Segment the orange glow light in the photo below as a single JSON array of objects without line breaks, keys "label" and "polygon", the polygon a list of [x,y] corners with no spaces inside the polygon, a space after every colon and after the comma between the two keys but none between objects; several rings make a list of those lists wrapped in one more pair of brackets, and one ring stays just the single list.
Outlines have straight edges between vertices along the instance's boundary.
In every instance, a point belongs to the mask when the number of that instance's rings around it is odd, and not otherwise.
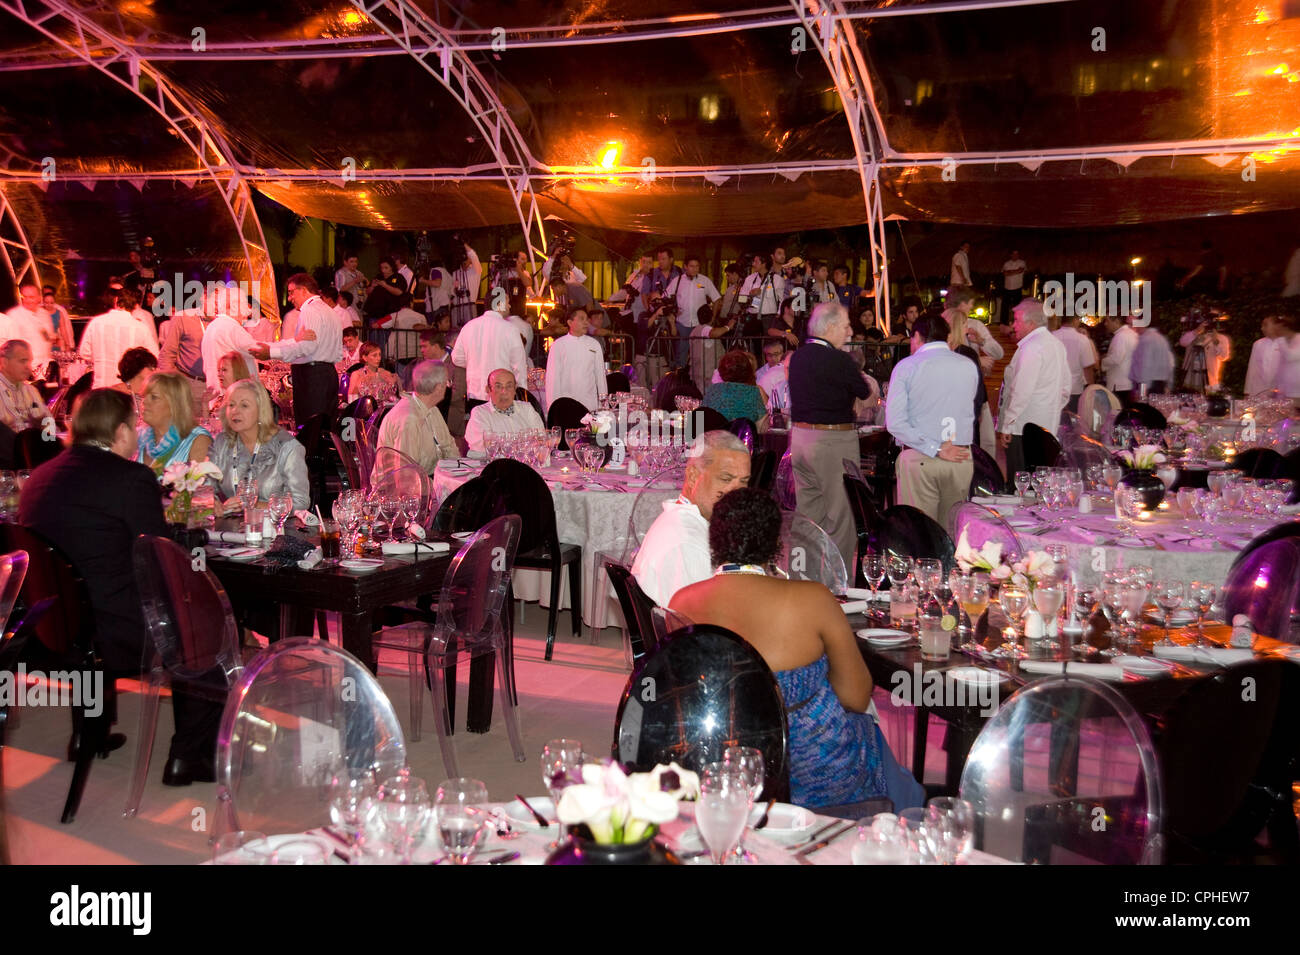
[{"label": "orange glow light", "polygon": [[618,163],[619,158],[623,148],[621,143],[615,142],[609,142],[602,154],[599,162],[599,166],[606,171],[612,170]]}]

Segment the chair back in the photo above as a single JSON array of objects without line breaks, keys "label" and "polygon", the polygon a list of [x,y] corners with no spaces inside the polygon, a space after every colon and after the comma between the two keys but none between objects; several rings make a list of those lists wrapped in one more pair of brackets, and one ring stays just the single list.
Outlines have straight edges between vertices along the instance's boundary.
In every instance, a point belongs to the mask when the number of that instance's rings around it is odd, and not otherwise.
[{"label": "chair back", "polygon": [[330,430],[332,416],[327,412],[321,412],[310,417],[297,428],[297,440],[305,447],[307,459],[317,458],[321,452],[324,434]]},{"label": "chair back", "polygon": [[267,833],[299,832],[331,824],[329,782],[339,771],[373,769],[378,781],[397,774],[406,764],[406,744],[392,706],[373,674],[352,655],[319,639],[294,638],[277,641],[250,661],[229,693],[219,728],[216,757],[218,821],[228,830],[254,830]]},{"label": "chair back", "polygon": [[1255,447],[1243,451],[1237,454],[1234,463],[1234,468],[1253,478],[1272,479],[1291,478],[1290,470],[1287,460],[1277,451],[1271,448]]},{"label": "chair back", "polygon": [[1223,586],[1223,603],[1226,619],[1230,621],[1238,614],[1245,614],[1251,621],[1254,631],[1287,643],[1300,643],[1300,538],[1288,535],[1258,545],[1252,541],[1234,561]]},{"label": "chair back", "polygon": [[1149,404],[1138,402],[1118,412],[1115,424],[1126,427],[1139,427],[1162,430],[1168,427],[1167,420],[1163,414]]},{"label": "chair back", "polygon": [[478,530],[491,518],[493,508],[490,484],[478,475],[454,489],[441,503],[433,519],[431,530],[447,533],[455,533]]},{"label": "chair back", "polygon": [[1167,864],[1218,862],[1214,854],[1235,849],[1254,855],[1254,841],[1273,813],[1291,817],[1292,761],[1300,734],[1300,668],[1283,660],[1253,660],[1227,668],[1206,679],[1196,680],[1161,716],[1156,732],[1166,802],[1164,822],[1168,851]]},{"label": "chair back", "polygon": [[1012,860],[1040,864],[1160,864],[1162,857],[1163,782],[1155,750],[1143,718],[1117,691],[1101,682],[1067,675],[1032,682],[1005,701],[977,736],[961,775],[960,796],[972,804],[976,818],[975,848]]},{"label": "chair back", "polygon": [[[549,408],[545,418],[547,427],[559,427],[563,429],[583,428],[582,419],[591,412],[580,402],[573,398],[565,396],[554,399]],[[567,439],[562,433],[558,450],[570,450],[567,443]]]},{"label": "chair back", "polygon": [[656,384],[653,391],[653,406],[657,409],[671,412],[677,410],[675,399],[680,396],[702,399],[702,394],[685,369],[679,369],[670,372],[662,377]]},{"label": "chair back", "polygon": [[339,413],[340,422],[350,417],[357,422],[364,421],[370,421],[378,409],[378,403],[374,396],[368,395],[362,395],[345,405]]},{"label": "chair back", "polygon": [[645,771],[673,761],[696,772],[709,762],[720,760],[727,745],[758,747],[765,759],[765,798],[788,799],[789,773],[787,762],[788,733],[785,707],[776,678],[760,654],[737,634],[720,627],[696,624],[671,633],[669,640],[638,661],[625,687],[617,710],[613,756],[630,771]]},{"label": "chair back", "polygon": [[857,541],[857,551],[859,559],[854,571],[855,586],[866,586],[866,581],[861,566],[860,558],[867,550],[877,548],[877,534],[881,519],[881,513],[867,485],[845,473],[842,479],[849,503],[854,522]]},{"label": "chair back", "polygon": [[492,516],[512,513],[519,515],[522,521],[518,550],[519,554],[531,554],[543,547],[547,554],[558,555],[559,549],[556,517],[553,496],[545,480],[528,465],[510,459],[502,458],[490,462],[479,476],[489,485],[494,505]]},{"label": "chair back", "polygon": [[60,658],[70,658],[75,652],[89,652],[94,625],[85,582],[62,551],[38,533],[18,524],[0,524],[0,552],[24,551],[28,557],[27,570],[20,593],[25,607],[29,609],[42,600],[51,599],[53,603],[36,624],[35,633],[42,646]]},{"label": "chair back", "polygon": [[990,508],[975,501],[965,501],[953,506],[949,521],[958,540],[965,532],[969,546],[978,550],[990,541],[1001,545],[1003,559],[1009,563],[1022,560],[1027,550],[1016,532],[1000,515]]},{"label": "chair back", "polygon": [[218,666],[226,675],[228,683],[234,683],[242,669],[239,633],[227,595],[215,575],[206,570],[195,570],[190,553],[169,539],[142,534],[133,545],[134,573],[141,600],[142,611],[154,650],[168,672],[184,679],[201,677]]},{"label": "chair back", "polygon": [[452,634],[469,641],[484,641],[501,629],[501,615],[509,585],[522,523],[519,515],[507,514],[490,520],[464,543],[452,560],[445,575],[437,608],[437,629],[444,634]]},{"label": "chair back", "polygon": [[1062,451],[1065,466],[1080,469],[1096,466],[1106,466],[1112,462],[1112,457],[1100,441],[1085,434],[1076,434],[1068,437]]},{"label": "chair back", "polygon": [[974,444],[970,447],[974,469],[969,489],[970,496],[985,495],[1000,495],[1006,491],[1006,480],[997,462],[979,445]]},{"label": "chair back", "polygon": [[728,431],[730,427],[730,423],[726,417],[716,409],[703,405],[696,410],[697,419],[699,423],[697,433],[705,433],[716,430]]},{"label": "chair back", "polygon": [[331,439],[343,469],[343,477],[349,490],[362,490],[362,485],[359,464],[356,453],[342,437],[336,432],[330,432]]},{"label": "chair back", "polygon": [[680,487],[682,472],[681,467],[670,467],[659,472],[646,482],[646,486],[637,491],[629,521],[627,533],[629,544],[629,553],[638,548],[653,524],[663,512],[664,501],[672,499],[666,486],[671,482]]},{"label": "chair back", "polygon": [[1078,408],[1079,424],[1082,432],[1096,438],[1101,435],[1103,426],[1107,421],[1110,415],[1121,410],[1121,403],[1116,395],[1101,385],[1094,384],[1086,386],[1080,397]]},{"label": "chair back", "polygon": [[751,460],[751,471],[749,487],[770,493],[774,482],[778,460],[778,454],[772,450],[762,450],[753,453]]},{"label": "chair back", "polygon": [[658,643],[652,615],[655,604],[643,591],[631,573],[630,568],[608,561],[605,568],[618,599],[627,628],[634,663],[647,653],[656,649]]},{"label": "chair back", "polygon": [[1025,466],[1031,473],[1036,467],[1043,466],[1054,467],[1061,455],[1061,445],[1054,435],[1034,423],[1026,423],[1024,427],[1022,436]]},{"label": "chair back", "polygon": [[0,556],[0,635],[8,633],[8,622],[25,580],[28,566],[28,555],[22,551],[16,551]]},{"label": "chair back", "polygon": [[933,558],[943,561],[945,573],[950,572],[955,565],[955,544],[944,528],[923,512],[909,505],[896,505],[886,510],[881,517],[878,544],[880,550],[887,555],[909,556],[916,559]]},{"label": "chair back", "polygon": [[91,389],[93,382],[93,372],[87,372],[55,397],[49,405],[51,415],[57,420],[70,416],[74,404],[77,398]]},{"label": "chair back", "polygon": [[727,430],[736,435],[745,445],[748,452],[753,455],[758,433],[757,425],[750,419],[746,417],[740,417],[731,421],[727,426]]},{"label": "chair back", "polygon": [[783,510],[793,511],[797,507],[796,486],[791,455],[791,451],[788,447],[783,454],[776,470],[772,491],[773,496]]},{"label": "chair back", "polygon": [[57,456],[63,449],[63,445],[51,435],[47,440],[45,428],[33,427],[19,431],[15,438],[14,449],[14,458],[20,468],[33,469]]},{"label": "chair back", "polygon": [[370,488],[370,483],[377,451],[378,429],[372,427],[365,420],[356,420],[356,432],[357,438],[355,446],[358,469],[361,481],[361,489],[368,492]]},{"label": "chair back", "polygon": [[785,511],[782,515],[781,550],[777,565],[790,579],[819,581],[834,594],[843,595],[849,583],[844,559],[836,545],[819,525],[796,513]]},{"label": "chair back", "polygon": [[631,392],[631,383],[627,374],[623,372],[609,372],[606,377],[607,390],[610,394]]},{"label": "chair back", "polygon": [[431,479],[422,467],[408,455],[394,448],[385,447],[377,449],[371,484],[373,491],[381,491],[401,497],[419,498],[420,505],[413,522],[423,526],[428,523],[435,509]]}]

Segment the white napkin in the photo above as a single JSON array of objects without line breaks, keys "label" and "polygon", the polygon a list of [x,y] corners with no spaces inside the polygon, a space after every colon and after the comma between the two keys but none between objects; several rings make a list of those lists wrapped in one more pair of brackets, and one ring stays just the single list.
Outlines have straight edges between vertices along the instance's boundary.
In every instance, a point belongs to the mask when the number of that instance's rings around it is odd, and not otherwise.
[{"label": "white napkin", "polygon": [[1098,664],[1069,662],[1067,672],[1064,661],[1021,660],[1018,665],[1022,671],[1037,674],[1061,675],[1064,671],[1074,675],[1090,677],[1110,681],[1123,681],[1124,673],[1121,667],[1110,664]]},{"label": "white napkin", "polygon": [[1180,661],[1211,663],[1226,665],[1247,661],[1255,657],[1252,649],[1220,648],[1210,648],[1190,646],[1166,646],[1156,645],[1153,649],[1157,657]]},{"label": "white napkin", "polygon": [[849,587],[845,589],[845,595],[856,600],[870,600],[872,595],[870,589]]},{"label": "white napkin", "polygon": [[1102,535],[1097,534],[1083,527],[1072,525],[1069,529],[1070,534],[1080,540],[1090,544],[1095,544],[1104,539]]},{"label": "white napkin", "polygon": [[214,540],[229,543],[243,544],[247,542],[245,533],[242,531],[208,531],[210,540]]},{"label": "white napkin", "polygon": [[449,544],[445,542],[422,542],[404,541],[394,541],[382,543],[382,554],[389,556],[396,556],[416,554],[421,555],[430,555],[447,552],[451,549]]},{"label": "white napkin", "polygon": [[303,570],[310,570],[320,563],[323,558],[323,554],[321,548],[317,547],[312,550],[305,558],[297,562],[297,566]]},{"label": "white napkin", "polygon": [[318,525],[318,519],[314,511],[308,510],[295,510],[294,515],[306,526],[313,527]]},{"label": "white napkin", "polygon": [[1284,505],[1279,509],[1280,513],[1291,515],[1292,514],[1300,514],[1300,503],[1290,504]]},{"label": "white napkin", "polygon": [[870,608],[870,600],[855,600],[841,603],[841,608],[846,615],[865,612]]}]

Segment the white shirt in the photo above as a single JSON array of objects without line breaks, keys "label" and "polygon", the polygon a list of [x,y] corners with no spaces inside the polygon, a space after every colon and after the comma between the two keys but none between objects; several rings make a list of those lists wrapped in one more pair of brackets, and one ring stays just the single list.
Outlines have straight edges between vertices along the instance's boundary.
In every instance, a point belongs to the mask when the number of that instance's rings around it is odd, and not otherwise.
[{"label": "white shirt", "polygon": [[[1020,270],[1017,274],[1008,276],[1004,274],[1004,287],[1007,290],[1019,290],[1023,288],[1024,272]],[[1026,264],[1023,259],[1016,258],[1004,262],[1003,267],[1004,273],[1008,270],[1015,269],[1025,270]]]},{"label": "white shirt", "polygon": [[414,274],[412,269],[408,266],[404,265],[396,271],[405,279],[408,294],[414,297],[416,290],[414,287]]},{"label": "white shirt", "polygon": [[317,337],[314,341],[283,340],[269,345],[271,357],[294,364],[316,362],[335,364],[340,361],[343,353],[341,332],[343,327],[333,308],[317,295],[311,295],[298,310],[298,329],[314,331]]},{"label": "white shirt", "polygon": [[508,316],[508,320],[518,331],[523,341],[526,355],[530,352],[534,338],[535,331],[533,325],[521,316]]},{"label": "white shirt", "polygon": [[964,328],[974,331],[979,341],[973,346],[977,352],[988,356],[996,361],[1004,357],[1004,349],[982,322],[968,318]]},{"label": "white shirt", "polygon": [[467,323],[458,335],[452,353],[452,360],[455,365],[465,368],[467,393],[470,398],[485,401],[490,399],[486,379],[495,369],[504,368],[513,372],[517,384],[527,383],[527,368],[522,340],[515,326],[497,312],[489,310]]},{"label": "white shirt", "polygon": [[607,393],[605,362],[601,347],[595,338],[589,335],[577,336],[569,334],[555,340],[549,351],[546,370],[547,406],[552,406],[557,398],[565,396],[573,398],[591,410],[599,409],[600,396]]},{"label": "white shirt", "polygon": [[431,285],[424,287],[425,304],[426,312],[430,314],[444,307],[450,307],[451,303],[450,289],[453,282],[450,272],[440,267],[432,267],[428,277],[431,282],[436,272],[442,279],[441,283],[437,288]]},{"label": "white shirt", "polygon": [[490,402],[476,406],[472,409],[465,431],[465,437],[468,448],[477,451],[483,449],[484,436],[488,434],[506,434],[532,430],[541,430],[545,427],[539,415],[529,402],[515,400],[510,415],[500,411]]},{"label": "white shirt", "polygon": [[675,297],[678,305],[678,310],[675,320],[677,324],[686,327],[695,327],[699,326],[698,313],[700,308],[715,301],[721,297],[714,284],[707,276],[699,275],[692,279],[683,272],[673,279],[666,290],[666,294]]},{"label": "white shirt", "polygon": [[148,311],[138,306],[133,309],[131,313],[144,326],[155,343],[158,343],[157,329],[155,317]]},{"label": "white shirt", "polygon": [[[410,334],[391,334],[385,344],[385,354],[387,358],[398,360],[417,358],[419,354],[419,344],[418,335]],[[387,328],[408,331],[425,325],[426,315],[404,306],[395,315],[394,319]]]},{"label": "white shirt", "polygon": [[951,265],[950,285],[961,286],[968,286],[972,284],[970,276],[970,268],[967,253],[959,250],[952,256]]},{"label": "white shirt", "polygon": [[784,361],[774,366],[765,364],[756,372],[756,383],[768,397],[769,414],[774,409],[789,409],[789,391],[787,366]]},{"label": "white shirt", "polygon": [[128,312],[121,309],[113,309],[92,319],[85,328],[80,348],[81,357],[92,362],[93,375],[92,384],[94,388],[109,387],[119,382],[118,364],[123,354],[132,347],[144,347],[157,356],[159,352],[158,345],[152,341],[143,325]]},{"label": "white shirt", "polygon": [[[33,369],[36,375],[41,375],[51,358],[51,344],[41,332],[47,333],[52,338],[55,334],[51,317],[45,309],[38,307],[34,312],[19,304],[10,309],[0,320],[0,343],[14,339],[26,341],[31,352]],[[153,350],[157,352],[157,342],[155,336]]]},{"label": "white shirt", "polygon": [[1112,392],[1132,390],[1133,386],[1130,376],[1133,354],[1138,342],[1138,332],[1126,324],[1113,335],[1107,354],[1101,361],[1101,367],[1106,374],[1106,385]]},{"label": "white shirt", "polygon": [[1070,397],[1071,378],[1064,346],[1043,326],[1035,329],[1018,343],[1017,350],[1007,370],[1002,392],[1002,406],[997,428],[999,433],[1021,435],[1026,423],[1034,423],[1055,435],[1060,423],[1060,416]]},{"label": "white shirt", "polygon": [[222,356],[233,351],[240,353],[253,379],[257,379],[259,366],[249,351],[257,343],[245,328],[228,315],[217,315],[207,325],[200,345],[207,388],[214,390],[220,389],[219,374],[219,363]]},{"label": "white shirt", "polygon": [[296,336],[299,316],[299,312],[297,308],[293,308],[286,312],[282,317],[280,331],[280,340],[286,341],[291,340]]},{"label": "white shirt", "polygon": [[1071,395],[1081,394],[1087,384],[1083,370],[1096,364],[1098,360],[1096,349],[1089,337],[1072,326],[1062,326],[1052,335],[1065,346],[1067,362],[1071,378]]},{"label": "white shirt", "polygon": [[1292,399],[1300,398],[1300,334],[1288,336],[1278,338],[1281,363],[1279,368],[1276,386],[1283,394]]},{"label": "white shirt", "polygon": [[1288,297],[1300,295],[1300,248],[1297,248],[1290,258],[1284,272],[1285,284],[1281,296]]},{"label": "white shirt", "polygon": [[1253,343],[1245,380],[1244,391],[1247,396],[1254,395],[1277,387],[1278,372],[1281,364],[1282,356],[1281,338],[1262,337]]},{"label": "white shirt", "polygon": [[765,277],[754,271],[742,283],[740,294],[752,296],[747,309],[748,314],[767,316],[775,316],[779,314],[781,301],[785,291],[785,281],[783,276],[770,272]]},{"label": "white shirt", "polygon": [[663,512],[649,528],[630,570],[643,591],[659,606],[666,607],[679,589],[710,578],[713,570],[708,543],[709,523],[700,513],[696,505],[680,495],[676,500],[663,502]]},{"label": "white shirt", "polygon": [[[567,282],[574,284],[584,284],[588,277],[575,264],[569,272]],[[543,278],[549,280],[552,269],[553,258],[548,258],[543,262],[542,269],[542,274]]]}]

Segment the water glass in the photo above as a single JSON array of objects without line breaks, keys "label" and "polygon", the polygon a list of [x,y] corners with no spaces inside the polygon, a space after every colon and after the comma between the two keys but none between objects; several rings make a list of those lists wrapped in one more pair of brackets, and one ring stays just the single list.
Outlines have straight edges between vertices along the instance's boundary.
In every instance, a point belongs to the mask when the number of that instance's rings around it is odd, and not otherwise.
[{"label": "water glass", "polygon": [[371,769],[351,770],[344,769],[337,772],[331,780],[329,809],[332,824],[342,832],[351,844],[356,845],[364,834],[366,821],[372,810],[376,791],[374,773]]},{"label": "water glass", "polygon": [[962,854],[970,852],[973,847],[975,827],[975,815],[973,807],[968,801],[951,797],[936,797],[928,801],[926,808],[926,823],[932,847],[935,851],[936,859],[940,864],[954,864]]},{"label": "water glass", "polygon": [[1023,499],[1027,496],[1031,488],[1031,479],[1029,474],[1024,472],[1018,472],[1014,478],[1014,482],[1017,495]]},{"label": "water glass", "polygon": [[436,793],[435,810],[439,835],[445,852],[454,864],[463,865],[468,863],[487,827],[488,814],[485,808],[488,798],[487,786],[480,780],[461,778],[443,780]]},{"label": "water glass", "polygon": [[919,596],[919,587],[914,583],[904,580],[890,590],[890,601],[889,612],[891,625],[900,629],[910,631],[914,630]]},{"label": "water glass", "polygon": [[898,826],[896,817],[891,814],[883,814],[889,817],[883,823],[879,822],[880,816],[863,819],[858,822],[858,842],[851,851],[853,865],[902,865],[907,863],[909,850],[906,833]]},{"label": "water glass", "polygon": [[885,578],[887,569],[885,558],[880,552],[868,549],[862,557],[862,566],[863,574],[871,588],[872,592],[873,607],[880,586]]},{"label": "water glass", "polygon": [[376,801],[378,817],[390,842],[400,857],[402,864],[409,864],[411,854],[416,844],[423,840],[432,809],[423,780],[404,774],[384,780],[377,793]]},{"label": "water glass", "polygon": [[1154,590],[1156,604],[1164,613],[1164,637],[1159,641],[1159,645],[1166,646],[1174,645],[1170,637],[1170,626],[1171,616],[1174,611],[1181,607],[1187,595],[1187,587],[1181,579],[1175,578],[1163,578],[1155,583]]},{"label": "water glass", "polygon": [[270,516],[275,523],[277,536],[281,536],[288,517],[293,511],[293,499],[289,493],[271,494],[268,503],[268,508]]},{"label": "water glass", "polygon": [[937,593],[943,580],[943,565],[939,559],[923,558],[916,562],[916,578],[925,593],[930,594]]},{"label": "water glass", "polygon": [[738,766],[724,762],[715,762],[704,766],[700,779],[700,795],[696,805],[696,826],[715,864],[721,865],[735,860],[733,853],[740,842],[752,807],[751,781]]},{"label": "water glass", "polygon": [[912,575],[914,566],[911,558],[899,555],[892,555],[888,558],[887,567],[887,574],[891,584],[891,588],[897,588]]},{"label": "water glass", "polygon": [[1188,597],[1195,604],[1198,614],[1196,645],[1201,648],[1206,645],[1204,630],[1205,622],[1218,594],[1218,586],[1210,582],[1192,581],[1188,589]]}]

